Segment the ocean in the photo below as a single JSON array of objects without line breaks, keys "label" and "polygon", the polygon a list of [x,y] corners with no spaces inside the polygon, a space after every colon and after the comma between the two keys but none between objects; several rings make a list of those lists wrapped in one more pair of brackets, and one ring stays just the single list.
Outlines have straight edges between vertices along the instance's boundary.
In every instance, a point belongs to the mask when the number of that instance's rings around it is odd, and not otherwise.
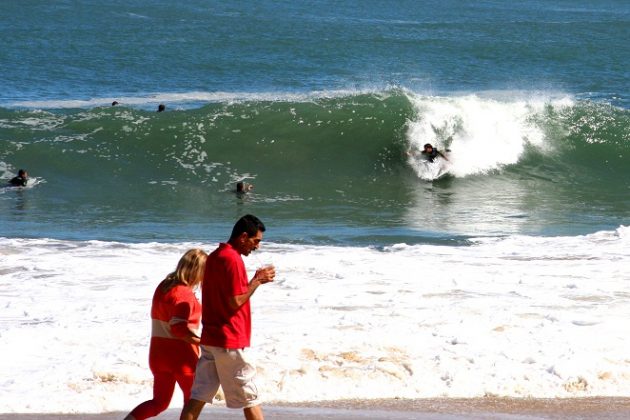
[{"label": "ocean", "polygon": [[[370,398],[627,396],[630,392],[627,322],[630,311],[630,46],[630,4],[620,1],[438,1],[256,1],[47,1],[0,2],[0,182],[6,182],[24,167],[31,177],[27,188],[0,187],[0,347],[0,412],[100,412],[129,409],[150,396],[152,378],[147,361],[150,328],[149,311],[153,289],[189,247],[212,250],[229,236],[233,224],[242,214],[255,214],[268,226],[262,248],[244,260],[251,273],[264,261],[276,264],[278,280],[258,290],[253,299],[253,347],[264,400],[284,402]],[[426,142],[445,152],[448,160],[429,165],[418,156]],[[253,184],[254,190],[242,196],[233,193],[238,180]]]}]

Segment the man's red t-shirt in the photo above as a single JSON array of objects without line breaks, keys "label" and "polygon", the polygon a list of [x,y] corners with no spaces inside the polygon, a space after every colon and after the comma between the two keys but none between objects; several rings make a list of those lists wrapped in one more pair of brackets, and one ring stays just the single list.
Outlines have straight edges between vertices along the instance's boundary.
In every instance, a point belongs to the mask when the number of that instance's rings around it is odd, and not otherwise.
[{"label": "man's red t-shirt", "polygon": [[202,288],[202,328],[201,344],[230,349],[241,349],[250,346],[251,330],[251,317],[249,300],[239,308],[235,310],[230,307],[229,298],[247,293],[248,287],[248,280],[246,270],[241,256],[230,244],[221,243],[217,249],[209,255],[206,261],[205,273]]}]

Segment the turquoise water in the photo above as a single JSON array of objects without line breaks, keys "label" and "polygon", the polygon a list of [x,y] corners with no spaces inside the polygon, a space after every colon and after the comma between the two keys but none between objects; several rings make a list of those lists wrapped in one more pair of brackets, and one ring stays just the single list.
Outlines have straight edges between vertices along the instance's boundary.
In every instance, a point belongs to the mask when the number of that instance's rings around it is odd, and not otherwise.
[{"label": "turquoise water", "polygon": [[[462,244],[471,236],[534,235],[579,235],[626,225],[630,214],[630,115],[628,93],[630,82],[630,5],[621,1],[575,2],[554,1],[498,2],[270,2],[166,2],[29,1],[0,3],[2,50],[0,54],[0,177],[7,179],[24,166],[35,180],[30,188],[0,190],[1,236],[134,241],[168,241],[222,239],[234,219],[247,211],[258,215],[272,227],[268,237],[279,242],[364,244],[425,243]],[[407,156],[426,141],[451,150],[450,174],[438,180],[427,179],[416,160]],[[255,185],[254,192],[240,198],[230,192],[241,178]],[[167,112],[154,113],[158,103],[166,104]]]}]

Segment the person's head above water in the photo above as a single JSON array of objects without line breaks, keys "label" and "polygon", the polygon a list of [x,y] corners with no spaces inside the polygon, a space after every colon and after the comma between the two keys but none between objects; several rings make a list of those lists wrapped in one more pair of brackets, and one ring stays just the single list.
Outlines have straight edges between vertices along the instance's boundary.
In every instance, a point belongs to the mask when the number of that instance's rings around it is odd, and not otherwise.
[{"label": "person's head above water", "polygon": [[244,193],[252,190],[254,185],[245,183],[243,181],[239,181],[236,185],[236,192],[239,193]]},{"label": "person's head above water", "polygon": [[428,143],[424,145],[424,151],[427,152],[431,152],[433,150],[433,146],[429,143]]},{"label": "person's head above water", "polygon": [[157,112],[163,112],[165,109],[166,108],[164,104],[159,104]]},{"label": "person's head above water", "polygon": [[19,169],[18,174],[18,175],[8,181],[11,186],[23,187],[27,186],[28,179],[28,175],[27,171],[23,169]]}]

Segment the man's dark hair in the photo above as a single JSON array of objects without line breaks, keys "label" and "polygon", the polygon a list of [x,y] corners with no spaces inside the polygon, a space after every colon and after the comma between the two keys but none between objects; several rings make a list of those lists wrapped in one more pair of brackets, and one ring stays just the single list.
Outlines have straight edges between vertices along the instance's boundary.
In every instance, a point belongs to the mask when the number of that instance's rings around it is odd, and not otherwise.
[{"label": "man's dark hair", "polygon": [[27,172],[23,169],[19,169],[18,173],[18,177],[19,175],[20,177],[25,175],[26,173]]},{"label": "man's dark hair", "polygon": [[249,214],[240,218],[236,223],[233,228],[230,240],[237,239],[242,233],[246,232],[249,238],[256,235],[258,231],[265,232],[266,229],[263,223],[254,215]]}]

